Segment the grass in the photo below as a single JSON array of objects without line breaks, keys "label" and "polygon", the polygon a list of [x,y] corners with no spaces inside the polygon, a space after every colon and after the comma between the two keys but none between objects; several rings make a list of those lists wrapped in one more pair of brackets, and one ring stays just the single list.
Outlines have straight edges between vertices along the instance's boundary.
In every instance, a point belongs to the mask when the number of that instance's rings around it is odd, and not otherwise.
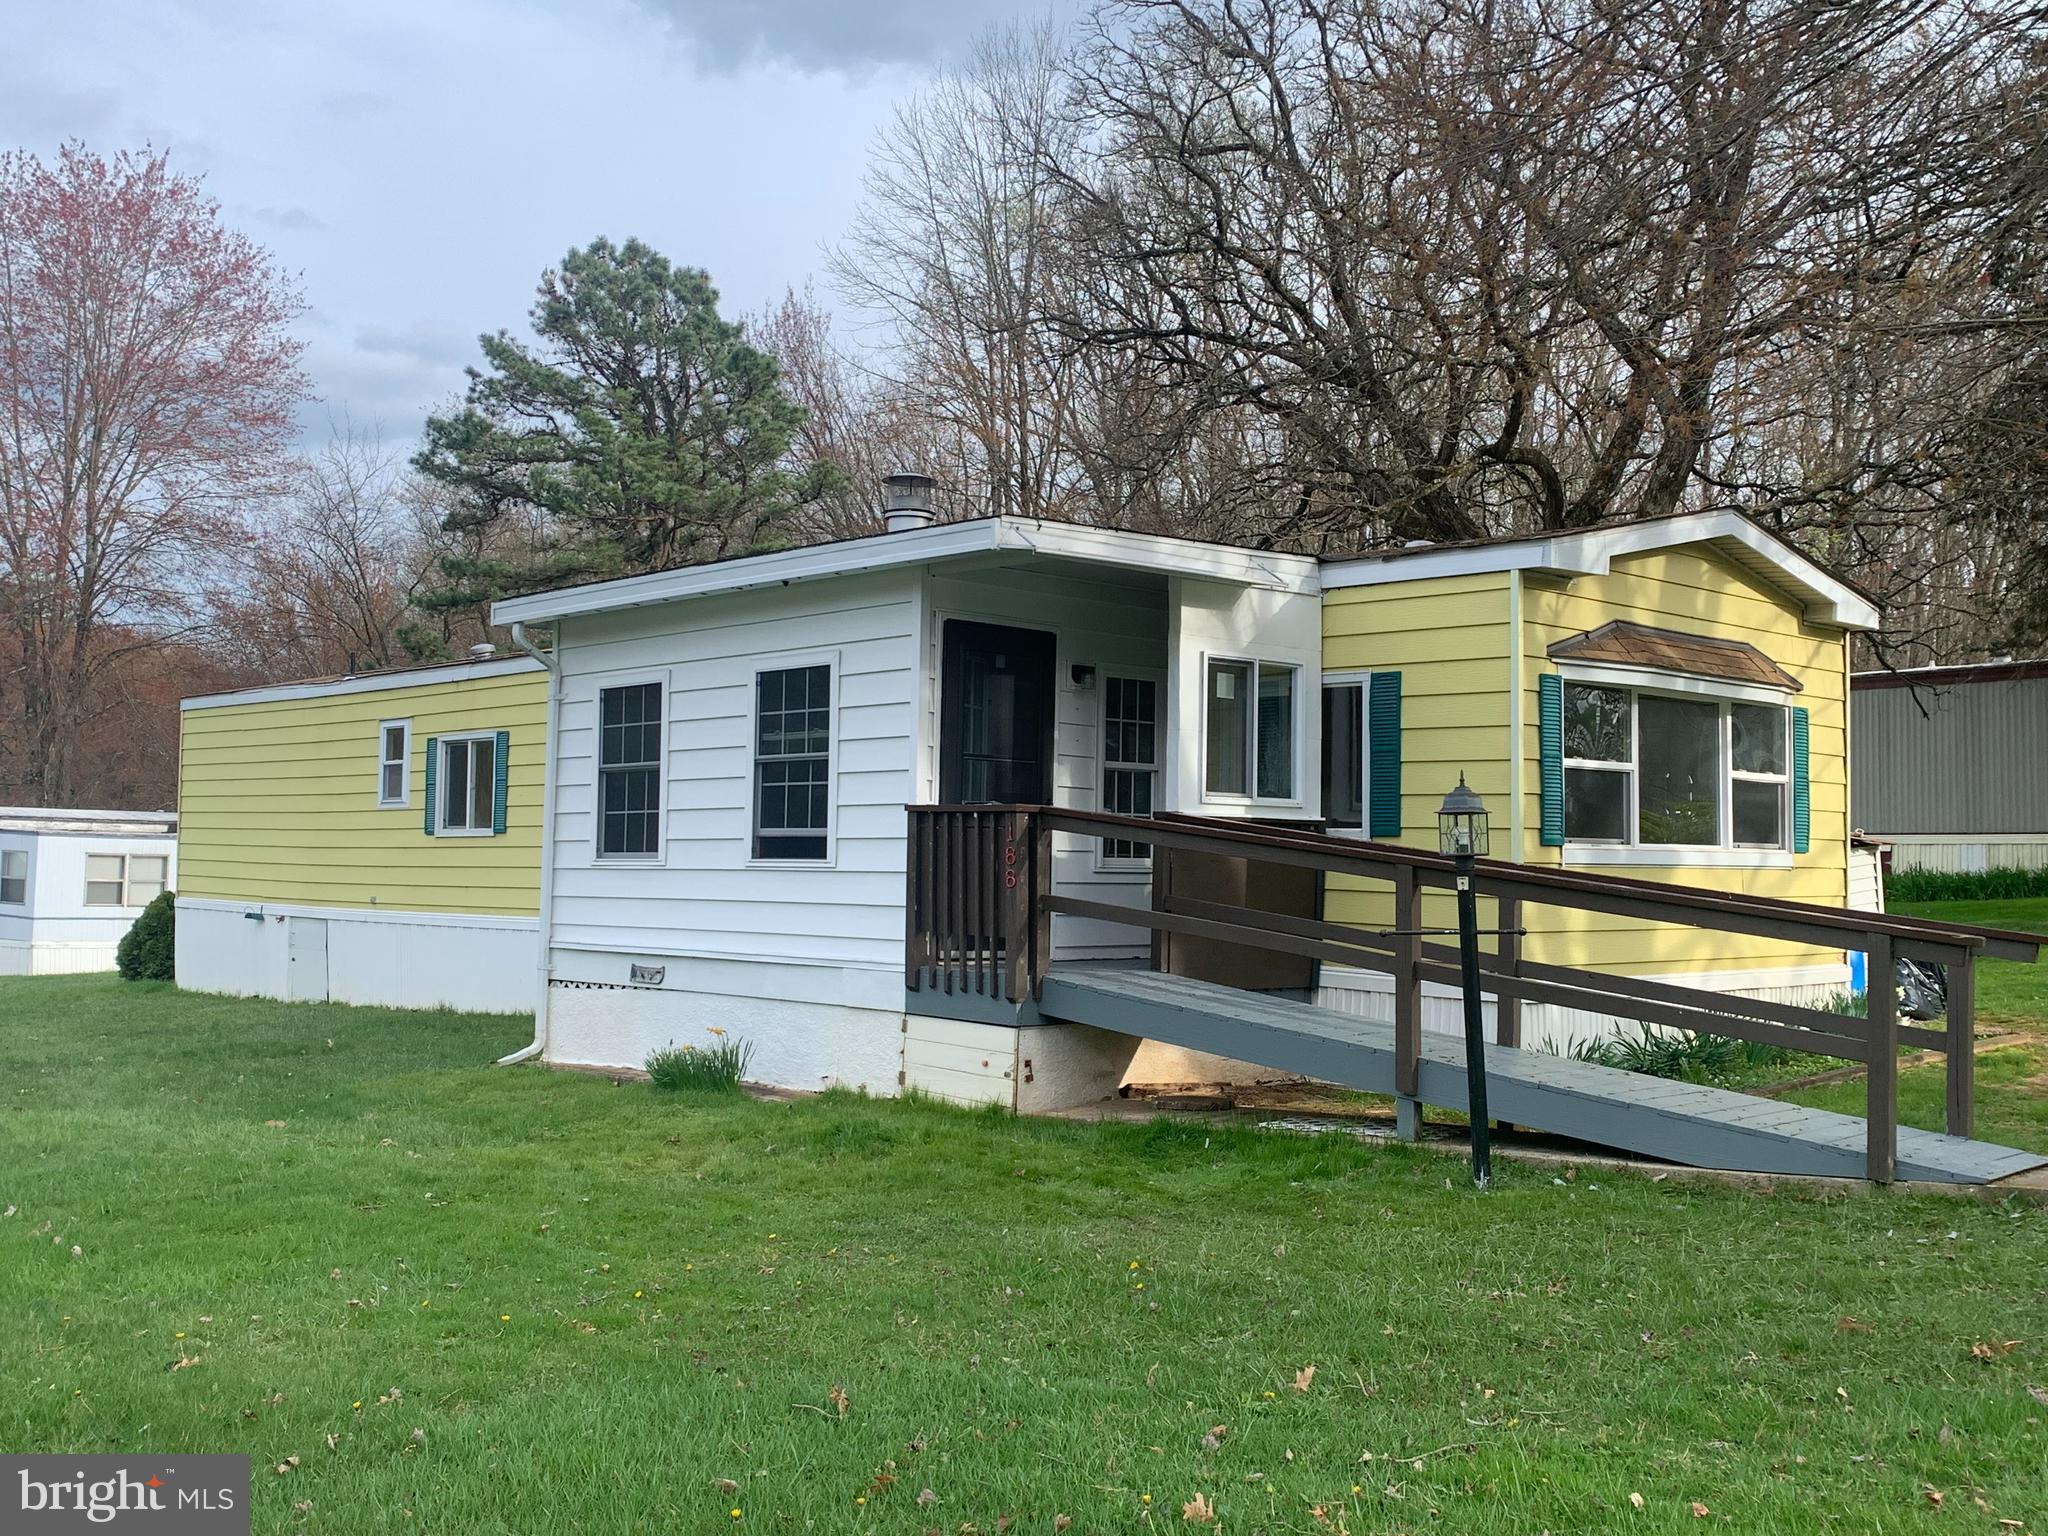
[{"label": "grass", "polygon": [[2039,1325],[2048,1210],[1920,1196],[1811,1197],[1507,1165],[1484,1197],[1466,1187],[1457,1163],[1418,1150],[1172,1124],[1049,1123],[835,1095],[782,1104],[481,1064],[525,1042],[525,1021],[204,998],[93,977],[0,982],[0,1386],[0,1442],[13,1451],[231,1451],[255,1457],[257,1531],[1038,1532],[1175,1532],[1199,1492],[1234,1533],[1997,1529],[1989,1515],[2039,1521],[2048,1361]]},{"label": "grass", "polygon": [[[1987,1022],[2009,1019],[2031,1021],[2048,1031],[2048,962],[2032,964],[1992,959],[1978,962],[1978,1015]],[[1953,901],[1889,901],[1889,909],[1903,915],[1941,919],[1980,926],[2010,929],[2048,935],[2048,897]]]},{"label": "grass", "polygon": [[728,1037],[723,1029],[714,1028],[709,1032],[718,1037],[702,1046],[689,1044],[665,1047],[650,1054],[644,1066],[652,1085],[665,1091],[682,1090],[737,1092],[747,1078],[752,1052],[747,1042]]}]

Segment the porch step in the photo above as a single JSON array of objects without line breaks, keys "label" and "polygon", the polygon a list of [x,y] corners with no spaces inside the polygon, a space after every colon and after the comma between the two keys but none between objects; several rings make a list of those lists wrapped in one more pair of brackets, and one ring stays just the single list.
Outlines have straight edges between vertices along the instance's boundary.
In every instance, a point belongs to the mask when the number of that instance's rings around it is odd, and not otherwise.
[{"label": "porch step", "polygon": [[[1488,1044],[1486,1048],[1489,1106],[1497,1120],[1692,1166],[1791,1175],[1861,1178],[1865,1171],[1865,1122],[1860,1118],[1599,1066],[1537,1051]],[[1159,973],[1055,964],[1046,976],[1039,1006],[1041,1016],[1163,1042],[1366,1091],[1393,1093],[1393,1026],[1300,1002]],[[2048,1156],[1902,1126],[1898,1133],[1897,1178],[1966,1184],[1987,1183],[2048,1164]],[[1467,1106],[1463,1039],[1425,1030],[1421,1042],[1420,1097],[1424,1102],[1463,1111]]]}]

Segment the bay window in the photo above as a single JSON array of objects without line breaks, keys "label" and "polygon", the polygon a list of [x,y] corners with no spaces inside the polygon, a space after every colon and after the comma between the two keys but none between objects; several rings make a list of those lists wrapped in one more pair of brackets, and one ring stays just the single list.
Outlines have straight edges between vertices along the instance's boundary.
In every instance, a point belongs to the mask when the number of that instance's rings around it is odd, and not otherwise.
[{"label": "bay window", "polygon": [[1787,847],[1789,776],[1786,706],[1566,681],[1562,689],[1564,828],[1568,843],[1652,847],[1781,850]]}]

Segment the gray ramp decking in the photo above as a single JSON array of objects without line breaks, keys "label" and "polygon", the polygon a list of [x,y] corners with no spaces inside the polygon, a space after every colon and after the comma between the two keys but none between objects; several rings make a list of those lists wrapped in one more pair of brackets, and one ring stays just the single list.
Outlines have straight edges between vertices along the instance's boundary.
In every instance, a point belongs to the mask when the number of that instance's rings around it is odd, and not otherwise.
[{"label": "gray ramp decking", "polygon": [[[1865,1121],[1725,1090],[1658,1079],[1530,1050],[1491,1045],[1486,1050],[1490,1112],[1497,1120],[1693,1166],[1780,1174],[1861,1178],[1865,1170]],[[1152,972],[1054,965],[1043,984],[1042,1016],[1169,1043],[1367,1091],[1393,1093],[1393,1027],[1300,1002]],[[2048,1164],[2048,1157],[1986,1143],[1903,1127],[1898,1131],[1898,1178],[1975,1185]],[[1425,1030],[1421,1043],[1420,1096],[1425,1103],[1465,1110],[1465,1054],[1462,1039]]]}]

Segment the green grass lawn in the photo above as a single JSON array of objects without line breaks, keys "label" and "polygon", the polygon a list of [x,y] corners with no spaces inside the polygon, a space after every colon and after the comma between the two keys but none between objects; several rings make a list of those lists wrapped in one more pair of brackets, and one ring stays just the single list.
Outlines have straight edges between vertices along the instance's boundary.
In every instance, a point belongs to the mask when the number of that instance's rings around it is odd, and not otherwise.
[{"label": "green grass lawn", "polygon": [[[2048,1031],[2048,962],[2029,964],[1992,959],[1978,962],[1978,1013],[1987,1022],[2009,1017],[2028,1020]],[[2048,898],[2031,899],[1890,903],[1891,909],[1901,914],[2048,935]]]},{"label": "green grass lawn", "polygon": [[1208,1123],[1085,1126],[833,1096],[776,1104],[480,1064],[525,1041],[525,1021],[210,999],[99,978],[0,980],[0,1444],[13,1451],[246,1451],[256,1459],[258,1531],[1039,1532],[1176,1531],[1199,1493],[1231,1532],[1996,1530],[1995,1516],[2042,1523],[2048,1441],[2048,1210],[1927,1196],[1814,1197],[1507,1165],[1482,1197],[1454,1162],[1414,1149],[1218,1130]]}]

